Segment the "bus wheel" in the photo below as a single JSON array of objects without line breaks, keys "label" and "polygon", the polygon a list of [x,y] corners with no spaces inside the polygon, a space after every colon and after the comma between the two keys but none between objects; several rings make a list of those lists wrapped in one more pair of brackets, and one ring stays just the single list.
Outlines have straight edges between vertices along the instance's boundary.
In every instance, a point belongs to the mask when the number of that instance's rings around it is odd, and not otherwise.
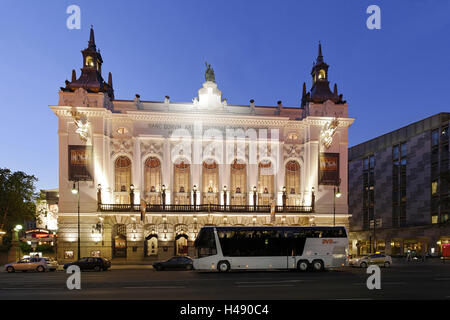
[{"label": "bus wheel", "polygon": [[324,264],[322,260],[314,260],[312,263],[313,270],[316,271],[323,271],[324,267]]},{"label": "bus wheel", "polygon": [[228,262],[229,261],[220,261],[217,266],[219,272],[228,272],[230,270],[230,266]]},{"label": "bus wheel", "polygon": [[300,260],[299,262],[298,260],[297,266],[297,270],[301,271],[305,272],[304,271],[308,270],[309,266],[309,264],[307,260]]}]

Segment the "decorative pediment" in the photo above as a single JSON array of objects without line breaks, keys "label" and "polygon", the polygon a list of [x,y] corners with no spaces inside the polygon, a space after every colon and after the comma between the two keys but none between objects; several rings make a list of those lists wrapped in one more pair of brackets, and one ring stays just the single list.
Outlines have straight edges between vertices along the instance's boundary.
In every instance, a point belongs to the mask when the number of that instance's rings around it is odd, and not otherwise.
[{"label": "decorative pediment", "polygon": [[293,144],[285,144],[283,148],[283,159],[285,160],[289,158],[300,158],[304,152],[304,147]]},{"label": "decorative pediment", "polygon": [[163,148],[164,146],[162,142],[148,141],[141,141],[140,145],[141,151],[141,157],[145,156],[147,154],[154,154],[158,155],[162,157],[163,155]]},{"label": "decorative pediment", "polygon": [[112,156],[118,153],[125,153],[130,154],[132,157],[133,155],[134,141],[130,139],[111,139],[110,145],[111,151],[111,156]]}]

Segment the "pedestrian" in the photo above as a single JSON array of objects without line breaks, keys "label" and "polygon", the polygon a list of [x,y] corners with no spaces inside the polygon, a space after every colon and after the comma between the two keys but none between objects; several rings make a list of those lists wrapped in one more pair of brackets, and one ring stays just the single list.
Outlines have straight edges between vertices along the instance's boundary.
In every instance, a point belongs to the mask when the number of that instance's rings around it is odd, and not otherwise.
[{"label": "pedestrian", "polygon": [[409,262],[411,261],[411,254],[410,250],[408,250],[407,255],[407,260],[406,258],[407,262]]}]

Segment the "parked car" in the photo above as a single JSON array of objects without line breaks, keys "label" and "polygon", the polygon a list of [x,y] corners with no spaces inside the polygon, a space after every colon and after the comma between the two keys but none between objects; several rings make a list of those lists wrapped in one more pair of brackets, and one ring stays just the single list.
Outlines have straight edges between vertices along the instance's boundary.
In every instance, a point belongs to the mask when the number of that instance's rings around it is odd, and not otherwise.
[{"label": "parked car", "polygon": [[165,270],[192,270],[193,268],[193,261],[190,257],[184,256],[175,256],[165,261],[152,263],[154,264],[153,265],[154,269],[158,271]]},{"label": "parked car", "polygon": [[109,268],[111,267],[111,262],[107,259],[99,257],[83,257],[78,260],[73,262],[67,263],[64,265],[64,269],[66,269],[70,266],[74,265],[79,266],[81,271],[92,270],[97,271],[101,271],[101,270],[105,271]]},{"label": "parked car", "polygon": [[56,271],[59,265],[58,263],[55,259],[47,257],[43,257],[44,260],[46,261],[48,268],[49,271]]},{"label": "parked car", "polygon": [[386,267],[390,267],[392,263],[392,259],[390,256],[378,253],[376,254],[361,256],[354,257],[349,260],[349,265],[352,266],[364,268],[374,264]]},{"label": "parked car", "polygon": [[35,257],[33,258],[26,258],[19,260],[19,261],[7,264],[4,267],[5,271],[12,273],[16,271],[23,271],[21,272],[33,271],[44,272],[48,270],[53,269],[53,266],[47,262],[48,261],[44,258]]}]

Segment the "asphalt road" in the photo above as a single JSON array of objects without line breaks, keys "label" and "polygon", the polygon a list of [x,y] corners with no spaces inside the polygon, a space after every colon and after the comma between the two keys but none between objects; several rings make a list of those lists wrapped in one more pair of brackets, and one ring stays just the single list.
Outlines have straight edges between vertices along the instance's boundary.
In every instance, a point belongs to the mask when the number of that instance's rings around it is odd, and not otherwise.
[{"label": "asphalt road", "polygon": [[364,269],[346,267],[331,271],[302,273],[289,271],[241,272],[220,273],[191,271],[157,271],[142,268],[128,269],[124,267],[103,272],[83,272],[81,276],[81,290],[67,290],[66,281],[69,275],[62,271],[42,273],[30,272],[24,273],[18,272],[11,274],[0,272],[0,300],[11,299],[148,299],[181,300],[214,299],[253,300],[280,299],[284,300],[299,299],[450,299],[450,264],[430,263],[416,263],[394,265],[387,269],[381,268],[381,290],[369,290],[366,285],[366,281],[369,276]]}]

